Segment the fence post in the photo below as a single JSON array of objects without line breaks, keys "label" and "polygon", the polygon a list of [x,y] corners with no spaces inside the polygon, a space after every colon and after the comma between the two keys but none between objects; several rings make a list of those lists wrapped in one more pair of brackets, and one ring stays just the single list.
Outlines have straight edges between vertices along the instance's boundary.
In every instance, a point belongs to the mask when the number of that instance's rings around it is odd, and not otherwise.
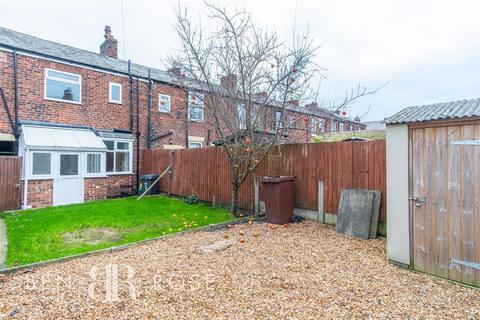
[{"label": "fence post", "polygon": [[259,212],[259,188],[258,177],[254,174],[254,210],[255,214],[258,214]]},{"label": "fence post", "polygon": [[318,221],[322,222],[320,223],[325,223],[324,208],[324,204],[323,200],[324,196],[324,184],[322,180],[319,180],[318,183]]}]

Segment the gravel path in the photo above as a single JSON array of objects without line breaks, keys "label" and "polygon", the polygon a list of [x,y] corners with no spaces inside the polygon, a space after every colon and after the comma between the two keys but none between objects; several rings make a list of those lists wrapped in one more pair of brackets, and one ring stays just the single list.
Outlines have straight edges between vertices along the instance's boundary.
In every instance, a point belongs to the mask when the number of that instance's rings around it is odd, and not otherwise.
[{"label": "gravel path", "polygon": [[[385,239],[364,241],[338,236],[332,228],[312,222],[306,222],[272,230],[265,224],[243,225],[215,232],[199,232],[170,238],[118,252],[88,257],[45,267],[21,274],[0,277],[0,318],[11,315],[17,318],[74,318],[79,319],[102,318],[131,319],[287,319],[356,318],[423,319],[444,318],[475,319],[480,317],[480,291],[467,288],[425,275],[408,271],[388,264],[385,257]],[[226,250],[210,253],[203,253],[198,247],[228,238],[240,240]]]}]

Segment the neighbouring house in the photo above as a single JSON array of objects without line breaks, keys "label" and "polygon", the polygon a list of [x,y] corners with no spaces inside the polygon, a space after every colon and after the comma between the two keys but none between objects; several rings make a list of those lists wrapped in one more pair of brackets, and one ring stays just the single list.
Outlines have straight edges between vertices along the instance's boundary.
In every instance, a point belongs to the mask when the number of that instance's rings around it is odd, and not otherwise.
[{"label": "neighbouring house", "polygon": [[386,127],[385,120],[382,120],[378,121],[366,121],[362,123],[365,125],[365,130],[374,131],[385,131],[386,129]]},{"label": "neighbouring house", "polygon": [[[180,85],[176,76],[181,70],[162,71],[119,59],[117,49],[118,43],[112,34],[110,27],[106,26],[100,52],[96,53],[41,39],[5,28],[0,29],[0,154],[21,155],[23,160],[22,169],[23,182],[22,203],[23,208],[82,202],[88,200],[119,196],[136,192],[139,172],[141,172],[141,151],[150,148],[176,149],[181,148],[199,148],[211,145],[216,139],[215,131],[204,121],[202,94],[194,82],[186,79]],[[358,130],[365,128],[363,124],[339,115],[333,115],[313,104],[296,111],[304,115],[305,121],[312,129],[300,128],[289,133],[283,142],[309,142],[317,132]],[[272,105],[272,126],[277,125],[275,109]]]},{"label": "neighbouring house", "polygon": [[411,107],[405,109],[386,120],[387,180],[387,218],[389,226],[387,233],[387,254],[389,259],[420,271],[472,285],[480,285],[480,144],[480,99],[458,101]]}]

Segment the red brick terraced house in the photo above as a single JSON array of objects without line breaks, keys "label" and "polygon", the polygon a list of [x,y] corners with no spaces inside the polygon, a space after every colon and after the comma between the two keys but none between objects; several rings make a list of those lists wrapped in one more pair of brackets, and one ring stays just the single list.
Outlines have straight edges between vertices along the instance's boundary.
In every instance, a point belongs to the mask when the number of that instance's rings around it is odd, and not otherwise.
[{"label": "red brick terraced house", "polygon": [[[181,86],[172,73],[117,59],[117,42],[107,25],[99,54],[42,39],[0,27],[0,155],[22,155],[22,207],[26,208],[75,203],[136,193],[141,151],[148,148],[163,148],[170,149],[203,147],[212,145],[216,140],[215,131],[204,122],[201,101],[195,99],[195,83],[183,81]],[[312,129],[299,128],[286,135],[283,142],[310,142],[313,135],[321,132],[359,130],[364,128],[363,124],[339,115],[329,113],[313,104],[301,109],[306,121]],[[272,119],[276,110],[272,107]]]}]

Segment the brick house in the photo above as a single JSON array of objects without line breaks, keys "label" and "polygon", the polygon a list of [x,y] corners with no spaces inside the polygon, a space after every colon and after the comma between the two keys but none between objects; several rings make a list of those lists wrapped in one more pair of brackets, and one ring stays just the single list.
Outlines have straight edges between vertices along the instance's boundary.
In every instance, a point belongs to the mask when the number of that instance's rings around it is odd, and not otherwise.
[{"label": "brick house", "polygon": [[[204,122],[201,103],[195,100],[195,84],[179,85],[170,72],[151,68],[119,59],[117,55],[117,42],[107,25],[99,53],[94,53],[38,38],[0,27],[0,154],[23,155],[23,207],[37,207],[79,202],[134,193],[137,188],[141,151],[147,148],[193,148],[211,145],[216,140],[215,131]],[[303,128],[294,129],[284,138],[284,142],[310,142],[312,134],[329,131],[358,130],[365,128],[361,123],[329,113],[311,105],[302,109],[305,119]],[[275,119],[275,107],[271,115]]]}]

